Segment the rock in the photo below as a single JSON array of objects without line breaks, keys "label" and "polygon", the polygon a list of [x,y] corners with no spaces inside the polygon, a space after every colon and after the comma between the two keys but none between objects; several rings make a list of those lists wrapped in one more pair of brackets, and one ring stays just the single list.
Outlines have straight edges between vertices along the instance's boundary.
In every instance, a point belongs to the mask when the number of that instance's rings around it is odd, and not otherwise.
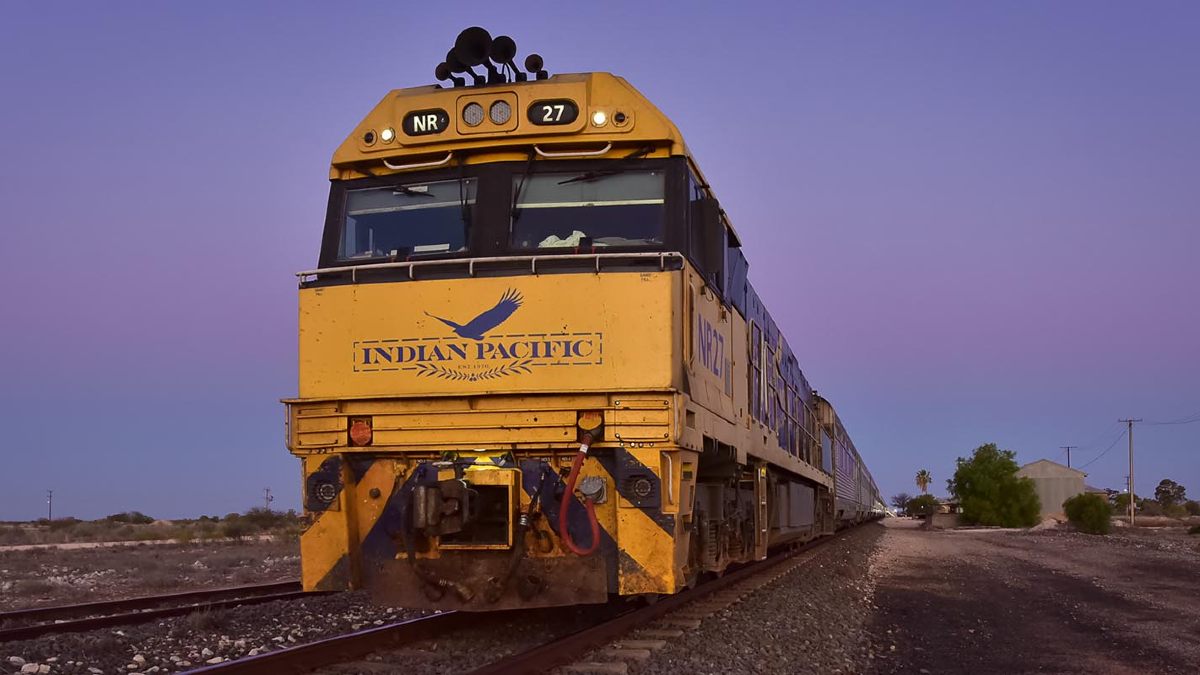
[{"label": "rock", "polygon": [[261,649],[257,648],[253,648],[249,651],[248,655],[251,656],[255,656],[259,654]]},{"label": "rock", "polygon": [[208,658],[214,656],[214,652],[205,646],[200,653],[202,658]]},{"label": "rock", "polygon": [[146,660],[144,655],[140,654],[136,654],[136,655],[132,657],[132,662],[140,664],[144,664]]},{"label": "rock", "polygon": [[47,664],[41,664],[38,668],[37,672],[41,675],[45,675],[51,672],[51,666]]},{"label": "rock", "polygon": [[16,656],[10,656],[8,659],[9,663],[18,666],[23,666],[27,663],[22,657]]},{"label": "rock", "polygon": [[211,665],[219,664],[225,661],[223,657],[218,656],[211,658],[204,662]]},{"label": "rock", "polygon": [[19,672],[25,674],[35,674],[39,672],[39,665],[35,663],[25,663],[21,668]]},{"label": "rock", "polygon": [[98,668],[93,667],[89,667],[87,671],[93,675],[103,675],[104,671]]}]

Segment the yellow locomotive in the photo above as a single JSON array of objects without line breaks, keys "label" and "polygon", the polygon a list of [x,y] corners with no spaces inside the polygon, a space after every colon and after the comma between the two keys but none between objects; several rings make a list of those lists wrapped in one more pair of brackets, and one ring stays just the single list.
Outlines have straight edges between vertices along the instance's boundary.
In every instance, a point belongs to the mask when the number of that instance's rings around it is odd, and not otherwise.
[{"label": "yellow locomotive", "polygon": [[770,548],[810,539],[881,512],[878,492],[831,406],[812,391],[784,338],[750,285],[738,239],[672,122],[623,79],[603,72],[548,76],[535,54],[518,70],[512,40],[475,28],[464,31],[436,74],[453,85],[392,90],[333,155],[329,204],[318,269],[299,275],[299,397],[286,400],[288,449],[302,461],[304,506],[310,523],[301,538],[303,584],[309,590],[365,588],[380,601],[401,606],[475,610],[604,602],[612,595],[672,594],[734,563],[763,559]]}]

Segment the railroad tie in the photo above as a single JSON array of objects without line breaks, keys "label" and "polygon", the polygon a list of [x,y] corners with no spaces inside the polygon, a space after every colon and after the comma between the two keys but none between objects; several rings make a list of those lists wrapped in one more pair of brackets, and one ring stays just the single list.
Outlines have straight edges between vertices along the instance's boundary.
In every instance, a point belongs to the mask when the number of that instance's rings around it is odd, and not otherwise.
[{"label": "railroad tie", "polygon": [[[666,646],[668,642],[662,639],[631,639],[617,641],[613,646],[622,649],[630,649],[656,651]],[[682,631],[679,631],[679,635],[682,635]]]},{"label": "railroad tie", "polygon": [[636,635],[652,640],[659,641],[663,641],[670,640],[684,636],[684,631],[672,628],[649,628],[637,631]]},{"label": "railroad tie", "polygon": [[644,662],[649,659],[652,651],[648,649],[628,648],[617,646],[602,649],[598,654],[602,657],[610,660]]},{"label": "railroad tie", "polygon": [[569,665],[562,668],[563,673],[572,673],[598,675],[627,675],[629,671],[628,664],[623,661],[614,661],[612,662],[580,662]]}]

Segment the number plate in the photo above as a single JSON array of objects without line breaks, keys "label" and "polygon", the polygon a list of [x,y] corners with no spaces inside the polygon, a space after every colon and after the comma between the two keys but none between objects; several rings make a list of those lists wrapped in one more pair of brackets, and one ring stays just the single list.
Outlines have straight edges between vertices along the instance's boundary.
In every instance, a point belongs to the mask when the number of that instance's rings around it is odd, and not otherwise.
[{"label": "number plate", "polygon": [[449,126],[449,116],[444,109],[428,109],[409,112],[404,116],[402,127],[407,136],[416,136],[441,133]]},{"label": "number plate", "polygon": [[539,100],[530,105],[527,112],[527,116],[530,122],[537,125],[565,125],[575,122],[579,114],[579,108],[574,101],[567,99]]}]

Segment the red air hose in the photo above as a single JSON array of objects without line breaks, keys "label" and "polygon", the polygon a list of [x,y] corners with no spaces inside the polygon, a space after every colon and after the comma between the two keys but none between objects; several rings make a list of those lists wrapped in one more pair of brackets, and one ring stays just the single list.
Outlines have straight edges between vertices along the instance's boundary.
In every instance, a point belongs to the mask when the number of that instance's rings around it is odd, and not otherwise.
[{"label": "red air hose", "polygon": [[591,529],[591,544],[586,550],[577,546],[572,539],[567,526],[568,522],[568,508],[571,502],[579,473],[586,458],[592,438],[590,434],[585,433],[580,448],[575,457],[570,471],[560,505],[558,522],[560,535],[567,548],[577,555],[582,556],[590,555],[598,549],[600,538],[600,530],[595,511],[594,501],[590,498],[586,499],[584,503]]}]

